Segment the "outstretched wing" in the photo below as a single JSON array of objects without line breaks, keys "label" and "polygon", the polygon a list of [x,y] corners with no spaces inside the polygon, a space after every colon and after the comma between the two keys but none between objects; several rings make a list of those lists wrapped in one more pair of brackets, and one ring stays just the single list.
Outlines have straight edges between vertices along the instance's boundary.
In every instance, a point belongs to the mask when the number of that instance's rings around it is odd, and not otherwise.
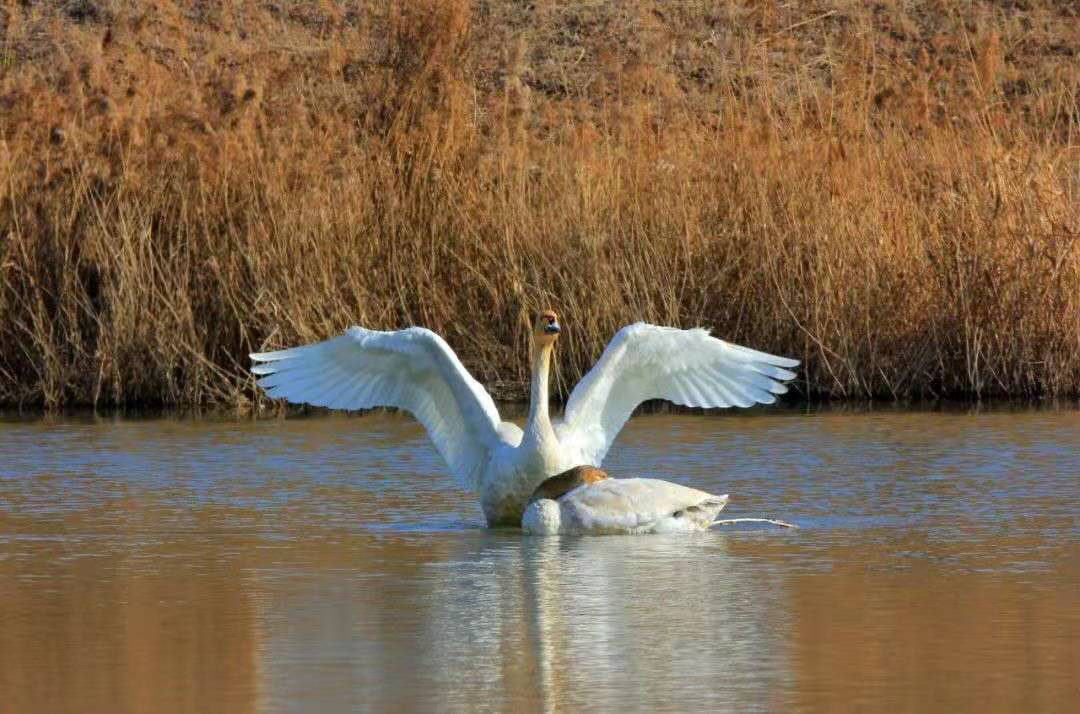
[{"label": "outstretched wing", "polygon": [[564,420],[557,433],[562,446],[579,454],[584,463],[599,465],[619,432],[636,407],[646,400],[661,399],[692,407],[746,407],[756,403],[775,403],[775,395],[787,392],[782,380],[792,380],[796,375],[787,369],[798,365],[799,361],[772,355],[731,344],[713,337],[703,328],[687,330],[637,323],[623,328],[613,338],[596,364],[576,386],[567,402]]},{"label": "outstretched wing", "polygon": [[415,327],[386,333],[352,326],[344,335],[319,343],[280,351],[251,354],[253,373],[260,376],[258,382],[271,397],[337,409],[363,409],[386,405],[409,411],[422,423],[443,458],[464,487],[475,488],[492,451],[501,443],[498,432],[500,417],[492,398],[468,372],[446,342],[431,330]]}]

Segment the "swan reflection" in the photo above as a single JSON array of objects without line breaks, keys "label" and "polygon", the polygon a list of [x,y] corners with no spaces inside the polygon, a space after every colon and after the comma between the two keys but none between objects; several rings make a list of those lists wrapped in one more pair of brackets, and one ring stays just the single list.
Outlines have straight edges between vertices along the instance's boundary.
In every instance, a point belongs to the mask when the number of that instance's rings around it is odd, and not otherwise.
[{"label": "swan reflection", "polygon": [[[480,538],[465,547],[457,560],[442,565],[446,572],[432,593],[424,666],[450,698],[444,702],[454,707],[529,706],[549,711],[619,700],[634,708],[682,708],[690,706],[734,706],[737,701],[764,701],[787,678],[776,576],[747,566],[746,560],[730,556],[724,535],[705,533],[693,536],[523,538],[518,540]],[[507,700],[491,702],[495,690]]]}]

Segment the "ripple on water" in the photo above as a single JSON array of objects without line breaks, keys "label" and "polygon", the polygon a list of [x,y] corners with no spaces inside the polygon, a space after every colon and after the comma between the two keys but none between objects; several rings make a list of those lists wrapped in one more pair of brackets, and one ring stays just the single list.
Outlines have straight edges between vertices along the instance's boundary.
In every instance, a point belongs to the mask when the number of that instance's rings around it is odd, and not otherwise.
[{"label": "ripple on water", "polygon": [[1068,710],[1074,702],[1079,638],[1080,508],[1080,415],[1073,411],[799,413],[755,410],[705,416],[650,415],[631,420],[604,466],[615,475],[654,476],[733,496],[726,517],[769,516],[797,522],[801,529],[725,528],[689,537],[525,538],[517,530],[486,530],[476,500],[456,487],[413,421],[386,415],[247,421],[193,419],[0,420],[0,688],[15,693],[14,711],[111,711],[120,700],[154,710],[182,700],[195,709],[268,710],[562,710],[637,705],[643,710],[940,709]]}]

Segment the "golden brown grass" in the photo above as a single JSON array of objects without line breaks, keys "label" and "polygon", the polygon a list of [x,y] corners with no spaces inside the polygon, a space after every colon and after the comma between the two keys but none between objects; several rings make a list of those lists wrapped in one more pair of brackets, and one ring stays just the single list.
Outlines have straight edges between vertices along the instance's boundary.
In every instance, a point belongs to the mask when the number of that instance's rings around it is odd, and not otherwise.
[{"label": "golden brown grass", "polygon": [[571,385],[618,326],[639,319],[686,326],[706,324],[728,339],[806,360],[801,389],[814,396],[1069,395],[1080,392],[1080,154],[1080,19],[1068,3],[1028,2],[1023,10],[991,3],[883,2],[742,3],[410,0],[229,3],[70,0],[26,5],[8,0],[0,50],[0,401],[60,405],[78,403],[245,404],[254,395],[245,356],[251,350],[323,339],[354,323],[384,328],[423,324],[445,335],[477,377],[505,397],[522,394],[530,310],[549,305],[561,311],[568,329],[559,352],[559,385]]}]

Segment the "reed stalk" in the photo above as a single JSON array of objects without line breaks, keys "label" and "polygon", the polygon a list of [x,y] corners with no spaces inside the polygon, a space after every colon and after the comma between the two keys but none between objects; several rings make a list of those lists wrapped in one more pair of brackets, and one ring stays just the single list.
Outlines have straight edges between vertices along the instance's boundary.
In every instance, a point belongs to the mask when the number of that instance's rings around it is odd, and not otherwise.
[{"label": "reed stalk", "polygon": [[725,339],[805,360],[796,392],[816,399],[1080,394],[1080,123],[1080,19],[1067,3],[1029,2],[1020,10],[977,0],[961,13],[938,3],[629,3],[416,1],[221,3],[75,1],[4,5],[0,43],[0,402],[45,405],[211,404],[246,408],[258,396],[247,370],[247,352],[325,339],[352,324],[388,329],[418,323],[442,333],[474,374],[503,398],[520,398],[526,390],[530,313],[550,305],[564,317],[553,388],[564,395],[618,327],[632,321],[712,328]]}]

